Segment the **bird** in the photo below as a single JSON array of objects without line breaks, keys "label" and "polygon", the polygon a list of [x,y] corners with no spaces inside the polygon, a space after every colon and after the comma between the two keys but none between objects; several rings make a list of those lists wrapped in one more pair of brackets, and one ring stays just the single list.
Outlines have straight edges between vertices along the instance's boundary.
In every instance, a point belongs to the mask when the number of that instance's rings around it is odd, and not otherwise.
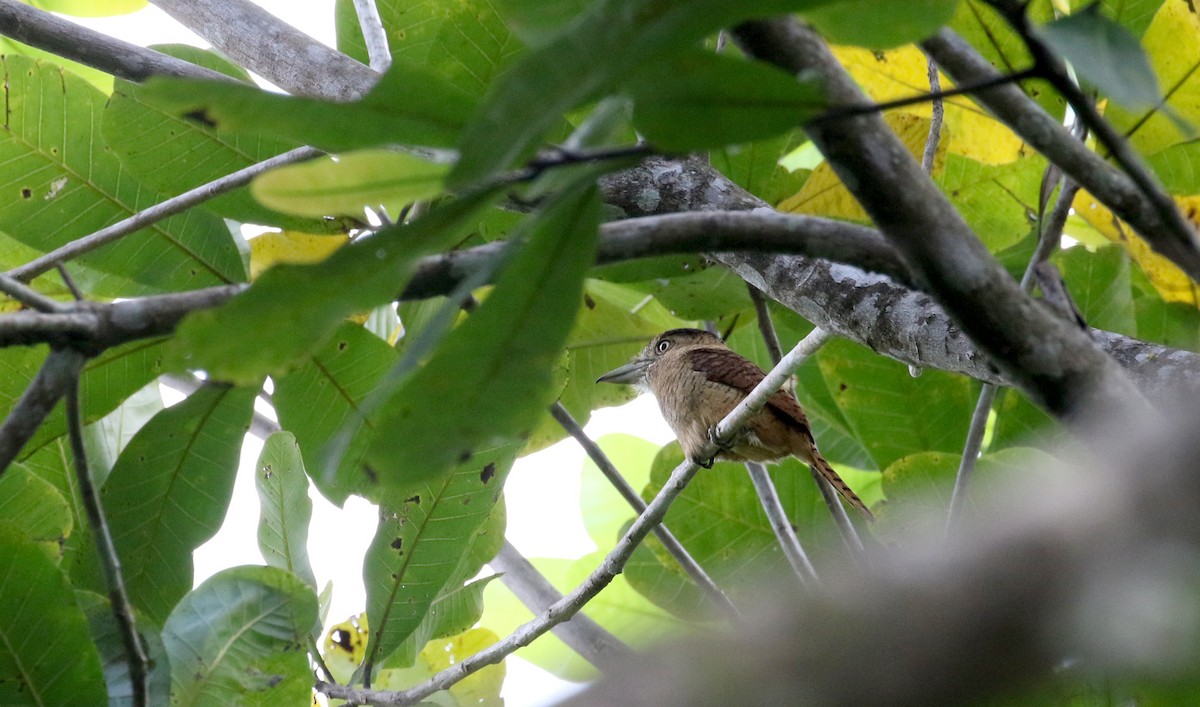
[{"label": "bird", "polygon": [[718,336],[700,329],[680,328],[666,331],[656,336],[626,364],[599,376],[597,383],[629,384],[653,394],[666,421],[675,434],[688,459],[708,469],[716,458],[733,461],[773,462],[793,456],[810,465],[853,507],[873,521],[874,515],[832,468],[819,452],[807,418],[795,397],[789,391],[780,390],[771,395],[763,409],[752,416],[733,440],[722,446],[714,457],[703,457],[719,422],[743,400],[766,375],[756,364],[734,351]]}]

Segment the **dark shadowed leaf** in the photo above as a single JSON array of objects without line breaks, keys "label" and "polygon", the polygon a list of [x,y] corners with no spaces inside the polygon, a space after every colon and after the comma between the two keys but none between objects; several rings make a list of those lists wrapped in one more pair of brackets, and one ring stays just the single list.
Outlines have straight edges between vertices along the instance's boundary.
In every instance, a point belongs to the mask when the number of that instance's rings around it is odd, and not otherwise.
[{"label": "dark shadowed leaf", "polygon": [[504,269],[491,295],[463,324],[446,335],[430,362],[401,382],[396,392],[381,389],[381,408],[371,414],[376,430],[389,430],[386,434],[377,433],[368,450],[367,461],[383,487],[406,484],[442,473],[477,449],[497,447],[530,433],[540,412],[551,402],[554,364],[560,357],[582,296],[583,277],[593,258],[599,218],[599,205],[594,188],[575,189],[557,198],[529,224],[528,241]]},{"label": "dark shadowed leaf", "polygon": [[839,0],[804,13],[803,17],[832,42],[866,47],[871,49],[884,50],[925,39],[953,18],[959,0]]},{"label": "dark shadowed leaf", "polygon": [[827,106],[824,93],[814,79],[800,80],[779,69],[764,63],[697,51],[683,54],[669,61],[650,64],[628,85],[634,99],[634,126],[658,149],[679,152],[750,142],[786,132],[812,118]]},{"label": "dark shadowed leaf", "polygon": [[0,703],[8,705],[104,705],[107,699],[99,654],[89,634],[87,621],[64,574],[44,548],[6,520],[0,523],[0,696]]},{"label": "dark shadowed leaf", "polygon": [[260,517],[258,533],[259,548],[268,565],[287,570],[315,589],[316,580],[309,562],[307,550],[308,530],[312,512],[312,502],[308,495],[308,480],[299,448],[293,435],[286,432],[271,434],[265,443],[257,464],[255,477],[260,503]]},{"label": "dark shadowed leaf", "polygon": [[317,601],[313,590],[295,576],[278,568],[245,566],[226,569],[202,583],[179,603],[164,626],[162,638],[171,662],[172,703],[183,705],[305,705],[311,701],[312,676],[304,649],[305,642],[317,625]]},{"label": "dark shadowed leaf", "polygon": [[[107,598],[89,591],[76,591],[76,597],[88,620],[92,637],[100,654],[109,696],[109,707],[132,707],[133,701],[128,659],[124,642]],[[148,684],[148,705],[168,704],[170,695],[170,662],[158,632],[139,625],[139,633],[150,662]]]}]

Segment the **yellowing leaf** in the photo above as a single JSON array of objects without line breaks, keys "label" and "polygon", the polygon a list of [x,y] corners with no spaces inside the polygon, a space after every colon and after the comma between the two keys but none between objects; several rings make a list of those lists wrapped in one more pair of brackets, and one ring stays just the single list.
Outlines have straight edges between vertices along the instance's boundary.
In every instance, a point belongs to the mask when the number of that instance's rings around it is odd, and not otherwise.
[{"label": "yellowing leaf", "polygon": [[251,185],[251,193],[261,204],[285,213],[313,217],[340,215],[360,217],[365,209],[382,206],[394,215],[410,203],[435,196],[441,192],[448,166],[434,163],[403,153],[382,149],[356,151],[277,168],[258,177]]},{"label": "yellowing leaf", "polygon": [[[498,636],[487,628],[474,628],[457,635],[428,642],[418,656],[414,665],[410,668],[382,670],[372,685],[378,689],[400,690],[425,681],[437,673],[498,642]],[[472,674],[449,688],[447,692],[428,697],[433,703],[447,707],[464,707],[468,705],[490,707],[499,707],[504,704],[499,695],[506,672],[504,662],[488,666]]]},{"label": "yellowing leaf", "polygon": [[[1200,294],[1195,283],[1181,270],[1169,260],[1151,249],[1149,245],[1126,224],[1115,217],[1109,209],[1095,200],[1090,193],[1080,190],[1072,204],[1077,214],[1110,240],[1123,246],[1142,270],[1164,300],[1168,302],[1179,302],[1196,306],[1200,305]],[[1200,225],[1200,197],[1175,197],[1176,202],[1193,225]]]},{"label": "yellowing leaf", "polygon": [[[783,212],[810,214],[855,221],[869,221],[869,217],[839,179],[828,162],[823,162],[812,173],[799,192],[780,203],[779,208]],[[910,113],[890,112],[883,117],[913,155],[919,157],[923,150],[929,131],[931,120]],[[944,165],[946,150],[944,141],[940,143],[935,157],[933,171],[938,173]]]},{"label": "yellowing leaf", "polygon": [[364,658],[369,634],[367,615],[363,612],[331,627],[324,639],[321,651],[326,664],[337,681],[343,684],[347,683]]},{"label": "yellowing leaf", "polygon": [[[1159,80],[1160,85],[1169,105],[1178,116],[1195,124],[1200,123],[1200,47],[1200,17],[1190,7],[1191,3],[1164,1],[1142,38],[1142,45]],[[1142,121],[1149,111],[1143,110],[1129,112],[1119,106],[1110,105],[1107,116],[1121,132],[1131,132],[1130,139],[1134,146],[1145,154],[1153,153],[1188,138],[1170,118],[1161,111],[1155,111]]]},{"label": "yellowing leaf", "polygon": [[288,231],[264,233],[250,240],[250,261],[249,272],[251,280],[273,265],[280,263],[303,264],[320,262],[350,240],[344,235],[320,236]]},{"label": "yellowing leaf", "polygon": [[[944,99],[944,123],[942,141],[950,153],[961,155],[986,164],[1002,164],[1011,162],[1032,153],[1019,137],[965,96]],[[888,101],[929,92],[926,57],[914,45],[884,52],[876,52],[854,47],[833,47],[834,53],[866,93],[875,101]],[[904,112],[931,118],[931,102],[925,102],[905,107]],[[943,74],[939,74],[941,89],[953,88],[953,82]]]}]

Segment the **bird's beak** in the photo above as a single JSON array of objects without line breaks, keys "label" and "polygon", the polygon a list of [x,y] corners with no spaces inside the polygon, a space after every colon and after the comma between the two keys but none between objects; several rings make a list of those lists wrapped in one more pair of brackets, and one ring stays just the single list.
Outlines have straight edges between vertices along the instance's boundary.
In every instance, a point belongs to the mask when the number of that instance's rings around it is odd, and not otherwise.
[{"label": "bird's beak", "polygon": [[626,364],[604,374],[597,379],[596,383],[633,384],[641,383],[644,381],[645,371],[649,363],[648,361],[636,358]]}]

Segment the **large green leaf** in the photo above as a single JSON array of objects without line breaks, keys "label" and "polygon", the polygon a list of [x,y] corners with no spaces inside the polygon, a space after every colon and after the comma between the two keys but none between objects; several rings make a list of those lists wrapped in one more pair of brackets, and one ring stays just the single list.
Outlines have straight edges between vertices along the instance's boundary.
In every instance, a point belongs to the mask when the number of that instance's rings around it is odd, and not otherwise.
[{"label": "large green leaf", "polygon": [[364,99],[351,103],[336,103],[263,91],[252,86],[212,80],[150,79],[139,94],[143,101],[161,107],[167,114],[193,120],[209,128],[282,137],[326,150],[339,151],[380,145],[397,144],[433,147],[449,147],[455,144],[466,120],[475,110],[476,98],[428,70],[397,61]]},{"label": "large green leaf", "polygon": [[255,477],[260,503],[260,518],[258,534],[259,547],[268,565],[282,568],[294,574],[315,589],[317,585],[308,557],[307,548],[308,533],[312,510],[312,502],[308,495],[308,480],[299,448],[293,435],[286,432],[271,434],[265,442],[257,464]]},{"label": "large green leaf", "polygon": [[293,575],[277,568],[244,566],[227,569],[210,578],[185,597],[167,619],[162,636],[171,663],[172,705],[306,705],[311,701],[312,673],[303,647],[317,624],[317,601],[313,590]]},{"label": "large green leaf", "polygon": [[0,522],[0,703],[8,705],[105,705],[107,698],[99,654],[89,634],[87,621],[64,574],[40,545],[8,522]]},{"label": "large green leaf", "polygon": [[417,479],[435,477],[477,449],[500,446],[530,433],[538,416],[553,399],[553,371],[582,298],[582,279],[594,256],[600,210],[595,188],[573,190],[557,198],[529,223],[528,241],[502,272],[492,294],[466,322],[445,336],[430,362],[405,379],[374,415],[376,429],[395,432],[375,435],[368,450],[367,461],[383,486],[408,484]]},{"label": "large green leaf", "polygon": [[710,160],[713,167],[743,188],[772,205],[799,191],[809,172],[805,170],[790,171],[778,162],[798,147],[803,139],[802,133],[797,130],[779,136],[742,145],[734,145],[710,152]]},{"label": "large green leaf", "polygon": [[[455,2],[412,2],[408,0],[380,0],[376,5],[387,34],[389,49],[394,61],[428,68],[465,91],[478,95],[505,69],[522,49],[522,44],[509,30],[494,3],[483,0],[459,0]],[[339,49],[365,63],[369,60],[352,0],[337,0],[336,11]]]},{"label": "large green leaf", "polygon": [[[172,344],[178,364],[204,369],[217,378],[250,383],[265,374],[280,374],[292,368],[323,345],[345,318],[393,300],[402,289],[418,258],[453,241],[493,199],[494,190],[453,201],[408,224],[392,227],[343,247],[321,263],[310,265],[278,265],[263,273],[247,291],[218,309],[193,313],[180,325]],[[228,336],[231,331],[253,332],[254,336]],[[285,308],[289,316],[278,315]]]},{"label": "large green leaf", "polygon": [[551,42],[525,55],[513,68],[493,83],[483,106],[466,129],[460,146],[461,158],[451,177],[451,186],[464,185],[491,175],[527,153],[558,120],[563,113],[606,92],[641,67],[683,51],[703,36],[746,19],[766,17],[822,4],[825,0],[760,0],[732,3],[722,0],[605,0],[594,3]]},{"label": "large green leaf", "polygon": [[823,91],[815,78],[799,79],[769,64],[698,51],[680,54],[667,62],[655,62],[639,72],[628,87],[635,100],[634,125],[652,145],[662,150],[681,152],[753,141],[784,133],[812,118],[828,106]]},{"label": "large green leaf", "polygon": [[425,620],[432,603],[456,575],[476,534],[492,512],[507,474],[519,449],[517,442],[479,452],[449,473],[428,481],[389,489],[381,502],[380,524],[366,555],[363,578],[367,594],[367,612],[370,623],[370,641],[365,665],[375,670]]},{"label": "large green leaf", "polygon": [[[199,122],[168,113],[142,99],[142,84],[118,79],[103,114],[102,133],[106,142],[128,170],[146,185],[165,195],[176,195],[299,146],[296,141],[283,140],[272,134],[253,135],[212,129]],[[240,188],[205,202],[203,207],[240,222],[260,223],[308,232],[324,232],[341,226],[340,222],[289,217],[262,207],[251,198],[246,188]],[[185,45],[154,46],[158,51],[216,70],[248,83],[252,80],[244,70],[209,51]]]},{"label": "large green leaf", "polygon": [[861,46],[878,50],[885,50],[927,38],[943,25],[948,24],[954,16],[959,0],[839,0],[804,13],[803,17],[832,42]]},{"label": "large green leaf", "polygon": [[1046,161],[1038,155],[999,165],[988,165],[956,154],[947,154],[943,171],[935,179],[977,235],[994,253],[1018,243],[1029,231],[1031,226],[1031,215],[1038,213],[1039,194]]},{"label": "large green leaf", "polygon": [[925,370],[918,378],[913,378],[905,365],[878,355],[859,345],[835,340],[824,347],[819,354],[820,368],[830,392],[855,435],[864,445],[879,468],[883,469],[899,458],[923,451],[961,452],[976,397],[977,386],[966,378],[935,370]]},{"label": "large green leaf", "polygon": [[0,478],[0,520],[22,529],[29,539],[37,543],[52,557],[57,558],[66,539],[71,533],[74,522],[72,510],[66,498],[53,484],[27,469],[17,466],[7,470]]},{"label": "large green leaf", "polygon": [[[0,190],[11,196],[0,201],[0,227],[11,236],[44,253],[138,212],[158,202],[158,196],[132,179],[99,137],[95,122],[106,97],[85,82],[53,66],[17,55],[2,58],[7,116],[0,138]],[[115,279],[79,283],[97,294],[130,295],[129,280],[149,290],[181,290],[245,280],[245,274],[236,248],[222,220],[199,211],[190,211],[153,224],[80,258],[83,265],[115,275]]]},{"label": "large green leaf", "polygon": [[192,551],[213,535],[221,525],[230,499],[242,441],[252,410],[255,390],[206,385],[182,402],[158,414],[135,435],[118,460],[102,490],[101,495],[132,603],[154,623],[161,625],[193,582]]},{"label": "large green leaf", "polygon": [[1138,297],[1134,302],[1137,324],[1137,336],[1141,339],[1191,351],[1200,351],[1200,312],[1193,306],[1180,303],[1166,303],[1155,295]]},{"label": "large green leaf", "polygon": [[1146,160],[1169,193],[1184,196],[1200,194],[1200,140],[1193,140],[1174,145],[1150,155]]},{"label": "large green leaf", "polygon": [[[356,324],[346,323],[341,326],[332,340],[313,355],[312,359],[291,373],[275,379],[274,404],[282,427],[293,434],[307,463],[308,472],[324,496],[340,506],[351,493],[363,493],[369,480],[362,467],[362,457],[373,429],[360,407],[399,358],[394,348]],[[321,468],[321,450],[343,431],[347,437],[344,452],[339,456],[335,468]]]}]

